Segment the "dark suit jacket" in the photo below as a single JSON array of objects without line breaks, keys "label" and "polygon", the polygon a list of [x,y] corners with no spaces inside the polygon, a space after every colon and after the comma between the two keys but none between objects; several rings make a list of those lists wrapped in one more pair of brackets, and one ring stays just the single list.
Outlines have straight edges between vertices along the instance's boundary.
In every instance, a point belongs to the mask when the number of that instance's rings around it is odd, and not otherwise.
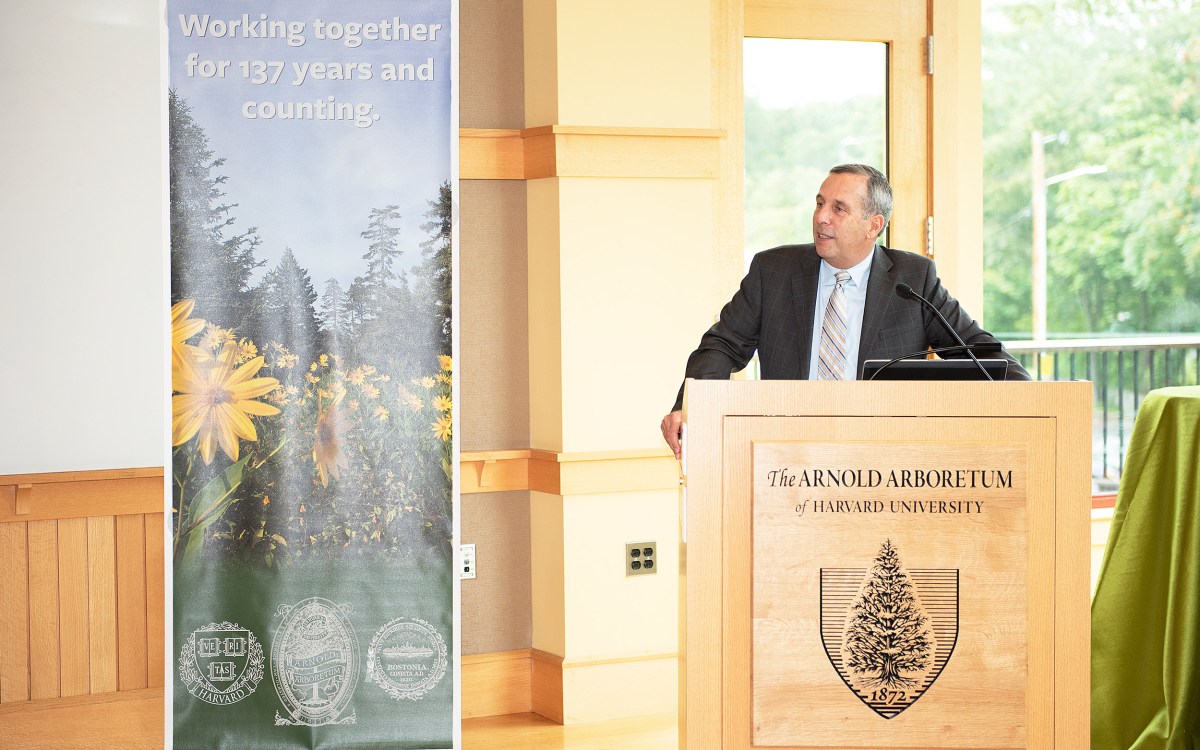
[{"label": "dark suit jacket", "polygon": [[[758,350],[761,376],[765,379],[808,379],[820,260],[812,244],[780,246],[757,254],[737,293],[723,309],[717,323],[703,335],[698,348],[689,356],[685,378],[722,379],[743,368]],[[967,344],[999,342],[980,327],[943,288],[931,259],[912,253],[879,246],[875,247],[866,296],[857,369],[859,373],[866,359],[889,359],[931,348],[957,344],[934,315],[918,301],[901,298],[895,290],[898,283],[905,283],[938,308]],[[1001,355],[1010,361],[1006,380],[1030,380],[1029,374],[1003,349]],[[673,409],[682,408],[682,386]]]}]

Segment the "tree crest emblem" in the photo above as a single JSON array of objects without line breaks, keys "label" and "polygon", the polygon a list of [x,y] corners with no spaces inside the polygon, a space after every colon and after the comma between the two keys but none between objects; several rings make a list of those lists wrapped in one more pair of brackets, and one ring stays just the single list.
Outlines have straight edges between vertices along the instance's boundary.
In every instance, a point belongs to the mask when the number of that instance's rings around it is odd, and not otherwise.
[{"label": "tree crest emblem", "polygon": [[883,543],[870,568],[821,568],[821,637],[828,657],[843,682],[862,702],[885,719],[891,719],[916,702],[938,678],[955,648],[958,628],[958,569],[905,569],[890,538]]}]

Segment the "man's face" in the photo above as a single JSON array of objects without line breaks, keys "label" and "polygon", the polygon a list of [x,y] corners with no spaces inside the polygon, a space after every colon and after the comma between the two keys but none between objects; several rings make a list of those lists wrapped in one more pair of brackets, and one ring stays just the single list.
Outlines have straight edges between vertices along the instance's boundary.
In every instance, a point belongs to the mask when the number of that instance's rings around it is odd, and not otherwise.
[{"label": "man's face", "polygon": [[871,251],[884,223],[884,218],[880,213],[864,218],[864,206],[866,202],[867,177],[862,175],[840,173],[829,175],[822,184],[817,196],[813,217],[813,236],[818,255],[835,268],[848,269],[862,261]]}]

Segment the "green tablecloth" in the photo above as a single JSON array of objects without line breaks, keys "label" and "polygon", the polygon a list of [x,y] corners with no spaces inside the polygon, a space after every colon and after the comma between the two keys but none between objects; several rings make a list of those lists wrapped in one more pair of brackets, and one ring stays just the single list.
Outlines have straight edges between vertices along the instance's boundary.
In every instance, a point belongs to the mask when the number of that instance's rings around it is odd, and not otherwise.
[{"label": "green tablecloth", "polygon": [[1091,711],[1092,748],[1099,750],[1200,749],[1200,387],[1177,387],[1150,391],[1137,416],[1092,608]]}]

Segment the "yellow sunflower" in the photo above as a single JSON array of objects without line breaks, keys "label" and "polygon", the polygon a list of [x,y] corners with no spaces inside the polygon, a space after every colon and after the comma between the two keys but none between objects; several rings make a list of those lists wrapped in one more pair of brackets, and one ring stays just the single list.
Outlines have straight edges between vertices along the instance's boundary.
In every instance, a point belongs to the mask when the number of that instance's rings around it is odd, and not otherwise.
[{"label": "yellow sunflower", "polygon": [[264,364],[264,358],[259,356],[238,367],[230,360],[217,359],[180,372],[174,384],[177,394],[172,397],[172,416],[173,446],[181,445],[199,433],[199,451],[206,464],[211,464],[218,446],[233,461],[239,460],[239,439],[257,442],[257,432],[249,416],[269,416],[281,413],[277,407],[254,400],[273,391],[280,384],[276,378],[254,377]]},{"label": "yellow sunflower", "polygon": [[452,357],[448,355],[439,355],[438,358],[441,370],[448,372],[452,371]]},{"label": "yellow sunflower", "polygon": [[257,356],[259,352],[256,345],[248,339],[244,338],[237,343],[236,358],[239,363],[245,362],[250,360]]},{"label": "yellow sunflower", "polygon": [[445,414],[435,422],[432,423],[432,430],[437,438],[441,439],[443,442],[449,440],[452,434],[452,423],[450,414]]},{"label": "yellow sunflower", "polygon": [[319,413],[314,433],[313,458],[322,485],[327,487],[330,474],[336,479],[340,478],[340,469],[349,468],[348,460],[343,449],[343,437],[350,425],[349,421],[343,411],[335,403]]},{"label": "yellow sunflower", "polygon": [[232,329],[224,329],[209,322],[199,343],[201,348],[211,351],[216,351],[222,349],[227,344],[235,340]]},{"label": "yellow sunflower", "polygon": [[433,399],[432,405],[437,411],[442,412],[450,411],[452,407],[452,400],[446,396],[440,395]]},{"label": "yellow sunflower", "polygon": [[201,319],[189,319],[194,309],[194,300],[184,299],[172,306],[171,311],[172,339],[172,363],[173,381],[183,369],[194,368],[196,362],[207,357],[206,353],[198,347],[184,343],[204,329],[206,322]]}]

